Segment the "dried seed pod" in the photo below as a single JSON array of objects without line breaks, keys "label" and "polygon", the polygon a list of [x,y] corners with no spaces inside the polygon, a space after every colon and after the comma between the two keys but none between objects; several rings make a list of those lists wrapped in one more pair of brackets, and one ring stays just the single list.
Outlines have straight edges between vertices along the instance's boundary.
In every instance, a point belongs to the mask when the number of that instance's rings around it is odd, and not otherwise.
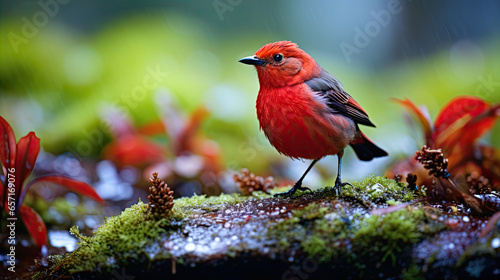
[{"label": "dried seed pod", "polygon": [[492,187],[488,178],[486,178],[478,173],[474,171],[466,177],[466,180],[469,186],[469,191],[473,194],[480,194],[491,193],[492,189]]},{"label": "dried seed pod", "polygon": [[169,188],[165,182],[158,178],[158,173],[152,173],[153,177],[148,180],[153,184],[149,189],[150,194],[148,196],[149,201],[148,206],[148,214],[152,215],[155,219],[159,219],[167,217],[172,208],[174,204],[173,199],[173,191]]},{"label": "dried seed pod", "polygon": [[448,159],[445,158],[441,150],[442,149],[434,149],[428,148],[425,144],[421,150],[416,152],[416,159],[428,170],[430,175],[433,175],[438,178],[440,177],[446,179],[450,178],[450,175],[447,170],[448,163]]},{"label": "dried seed pod", "polygon": [[408,188],[414,191],[418,190],[417,189],[416,180],[417,182],[417,176],[416,174],[408,173],[406,179],[406,180],[408,184]]},{"label": "dried seed pod", "polygon": [[236,174],[232,177],[240,189],[243,195],[251,195],[255,191],[263,191],[267,193],[269,189],[276,187],[273,177],[268,177],[264,179],[264,178],[260,176],[256,176],[255,174],[249,172],[248,168],[244,168],[240,170],[240,174]]}]

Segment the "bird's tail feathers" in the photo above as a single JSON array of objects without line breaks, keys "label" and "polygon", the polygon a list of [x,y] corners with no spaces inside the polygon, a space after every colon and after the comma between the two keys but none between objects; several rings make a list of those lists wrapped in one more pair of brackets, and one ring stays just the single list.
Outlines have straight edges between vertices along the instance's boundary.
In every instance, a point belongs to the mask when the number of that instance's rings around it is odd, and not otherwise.
[{"label": "bird's tail feathers", "polygon": [[359,132],[358,135],[350,145],[354,150],[358,158],[363,161],[369,161],[376,157],[380,157],[387,156],[388,153],[376,145],[370,140],[361,132]]}]

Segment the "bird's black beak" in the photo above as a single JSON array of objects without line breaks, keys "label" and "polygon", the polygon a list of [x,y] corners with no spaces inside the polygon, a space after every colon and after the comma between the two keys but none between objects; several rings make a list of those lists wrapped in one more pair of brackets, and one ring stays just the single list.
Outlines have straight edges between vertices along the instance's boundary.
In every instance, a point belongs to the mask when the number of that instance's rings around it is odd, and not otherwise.
[{"label": "bird's black beak", "polygon": [[266,61],[259,59],[256,55],[252,56],[245,57],[239,60],[239,62],[246,64],[253,65],[257,65],[264,66],[268,63]]}]

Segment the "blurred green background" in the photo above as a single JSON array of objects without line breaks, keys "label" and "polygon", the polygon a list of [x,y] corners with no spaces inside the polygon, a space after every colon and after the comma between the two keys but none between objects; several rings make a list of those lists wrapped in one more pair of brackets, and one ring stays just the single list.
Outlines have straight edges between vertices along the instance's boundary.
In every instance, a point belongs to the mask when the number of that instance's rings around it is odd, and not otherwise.
[{"label": "blurred green background", "polygon": [[[358,161],[350,148],[346,153],[344,176],[347,180],[361,178],[372,172],[381,174],[391,162],[415,152],[423,143],[420,129],[407,122],[403,109],[389,99],[408,97],[418,105],[426,105],[433,120],[441,107],[454,97],[462,95],[475,95],[495,103],[500,102],[500,2],[496,1],[288,1],[239,0],[181,1],[164,0],[80,1],[72,0],[9,1],[2,0],[0,12],[1,36],[0,51],[0,113],[14,128],[17,138],[32,130],[41,138],[44,151],[56,154],[72,152],[83,158],[101,159],[102,149],[112,138],[105,128],[104,114],[112,105],[128,116],[138,128],[160,118],[164,96],[171,96],[183,113],[188,115],[203,103],[211,114],[202,124],[200,129],[206,138],[214,140],[220,148],[224,166],[233,169],[248,167],[257,173],[273,173],[268,169],[271,163],[291,164],[282,175],[295,179],[302,173],[308,163],[294,162],[278,154],[259,131],[255,110],[255,102],[259,86],[254,68],[236,62],[242,57],[250,55],[267,42],[289,40],[297,43],[343,83],[344,87],[368,113],[378,128],[362,128],[366,134],[390,153],[390,157],[367,163]],[[336,158],[320,161],[320,169],[332,179],[336,171]],[[500,148],[500,126],[498,122],[492,131],[482,140]],[[95,128],[103,132],[103,138],[86,150],[78,146],[81,141],[92,141]]]}]

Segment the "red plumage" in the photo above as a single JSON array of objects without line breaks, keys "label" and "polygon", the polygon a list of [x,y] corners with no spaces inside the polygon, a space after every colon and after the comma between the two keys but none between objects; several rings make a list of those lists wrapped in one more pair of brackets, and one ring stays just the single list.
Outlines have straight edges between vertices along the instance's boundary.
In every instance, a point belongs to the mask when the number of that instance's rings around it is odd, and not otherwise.
[{"label": "red plumage", "polygon": [[361,160],[370,160],[375,157],[386,156],[386,152],[375,145],[359,130],[358,124],[373,126],[366,113],[361,107],[350,95],[346,93],[338,80],[318,65],[311,56],[299,48],[296,44],[286,41],[282,41],[265,45],[256,52],[254,56],[243,58],[239,62],[255,65],[260,83],[260,88],[257,100],[257,114],[261,128],[271,143],[280,153],[293,158],[301,158],[314,160],[306,172],[286,196],[292,195],[297,189],[301,189],[302,180],[315,162],[327,155],[339,155],[339,170],[336,182],[337,189],[343,184],[340,179],[340,171],[341,159],[345,146],[351,145]]}]

